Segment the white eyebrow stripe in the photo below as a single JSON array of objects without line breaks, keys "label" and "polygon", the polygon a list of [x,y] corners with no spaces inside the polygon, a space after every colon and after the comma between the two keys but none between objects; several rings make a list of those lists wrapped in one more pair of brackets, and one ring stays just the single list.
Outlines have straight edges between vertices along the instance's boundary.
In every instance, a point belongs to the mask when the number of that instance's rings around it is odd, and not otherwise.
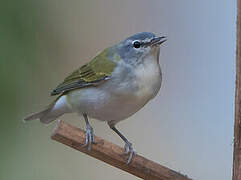
[{"label": "white eyebrow stripe", "polygon": [[147,38],[141,41],[144,43],[148,43],[152,40],[148,38]]}]

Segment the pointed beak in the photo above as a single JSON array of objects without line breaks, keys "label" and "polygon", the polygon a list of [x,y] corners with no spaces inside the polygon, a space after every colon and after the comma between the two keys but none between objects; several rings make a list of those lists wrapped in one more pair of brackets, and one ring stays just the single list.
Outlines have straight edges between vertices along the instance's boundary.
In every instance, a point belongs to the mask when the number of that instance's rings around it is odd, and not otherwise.
[{"label": "pointed beak", "polygon": [[162,36],[160,37],[156,37],[151,40],[149,45],[152,46],[156,46],[160,45],[166,41],[167,41],[167,40],[166,36]]}]

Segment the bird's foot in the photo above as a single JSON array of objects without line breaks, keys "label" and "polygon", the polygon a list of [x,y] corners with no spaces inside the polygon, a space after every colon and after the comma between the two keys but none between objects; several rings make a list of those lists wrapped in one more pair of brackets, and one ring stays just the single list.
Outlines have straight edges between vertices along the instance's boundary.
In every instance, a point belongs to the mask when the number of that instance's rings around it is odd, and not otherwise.
[{"label": "bird's foot", "polygon": [[130,163],[133,157],[133,155],[137,154],[136,153],[133,148],[132,145],[132,143],[128,142],[127,141],[124,148],[125,150],[124,154],[129,154],[129,157],[127,163],[128,165]]},{"label": "bird's foot", "polygon": [[92,150],[91,149],[91,145],[92,143],[95,144],[96,142],[95,141],[93,129],[89,124],[86,126],[86,139],[85,137],[86,140],[84,145],[81,146],[84,147],[88,146],[88,151]]}]

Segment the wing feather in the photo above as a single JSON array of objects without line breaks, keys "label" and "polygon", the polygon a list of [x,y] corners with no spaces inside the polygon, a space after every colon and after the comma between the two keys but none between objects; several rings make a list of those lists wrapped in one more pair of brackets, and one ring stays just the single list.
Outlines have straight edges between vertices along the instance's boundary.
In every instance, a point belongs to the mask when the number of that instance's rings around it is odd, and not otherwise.
[{"label": "wing feather", "polygon": [[90,86],[96,86],[104,82],[109,79],[113,71],[116,66],[116,62],[113,61],[108,58],[108,49],[105,49],[103,52],[96,56],[93,60],[77,69],[67,77],[65,78],[63,82],[56,87],[51,93],[51,95],[55,95],[62,94],[62,93],[76,89],[82,88]]}]

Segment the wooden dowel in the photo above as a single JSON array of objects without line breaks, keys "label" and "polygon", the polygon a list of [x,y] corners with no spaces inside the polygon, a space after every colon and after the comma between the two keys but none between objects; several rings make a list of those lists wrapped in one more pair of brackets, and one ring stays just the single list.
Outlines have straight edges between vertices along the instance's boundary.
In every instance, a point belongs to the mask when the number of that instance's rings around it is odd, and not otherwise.
[{"label": "wooden dowel", "polygon": [[92,144],[89,152],[86,147],[81,147],[85,142],[85,132],[78,128],[63,122],[64,121],[59,121],[52,135],[52,139],[62,143],[71,147],[79,151],[87,154],[106,163],[116,167],[146,180],[190,180],[188,177],[181,174],[156,163],[141,156],[137,154],[134,156],[130,164],[126,164],[129,155],[124,155],[124,148],[122,148],[99,137],[95,136],[95,140],[98,144]]},{"label": "wooden dowel", "polygon": [[235,114],[234,133],[234,144],[233,163],[233,180],[241,180],[241,0],[237,0],[237,31],[236,50],[236,83],[235,102]]}]

